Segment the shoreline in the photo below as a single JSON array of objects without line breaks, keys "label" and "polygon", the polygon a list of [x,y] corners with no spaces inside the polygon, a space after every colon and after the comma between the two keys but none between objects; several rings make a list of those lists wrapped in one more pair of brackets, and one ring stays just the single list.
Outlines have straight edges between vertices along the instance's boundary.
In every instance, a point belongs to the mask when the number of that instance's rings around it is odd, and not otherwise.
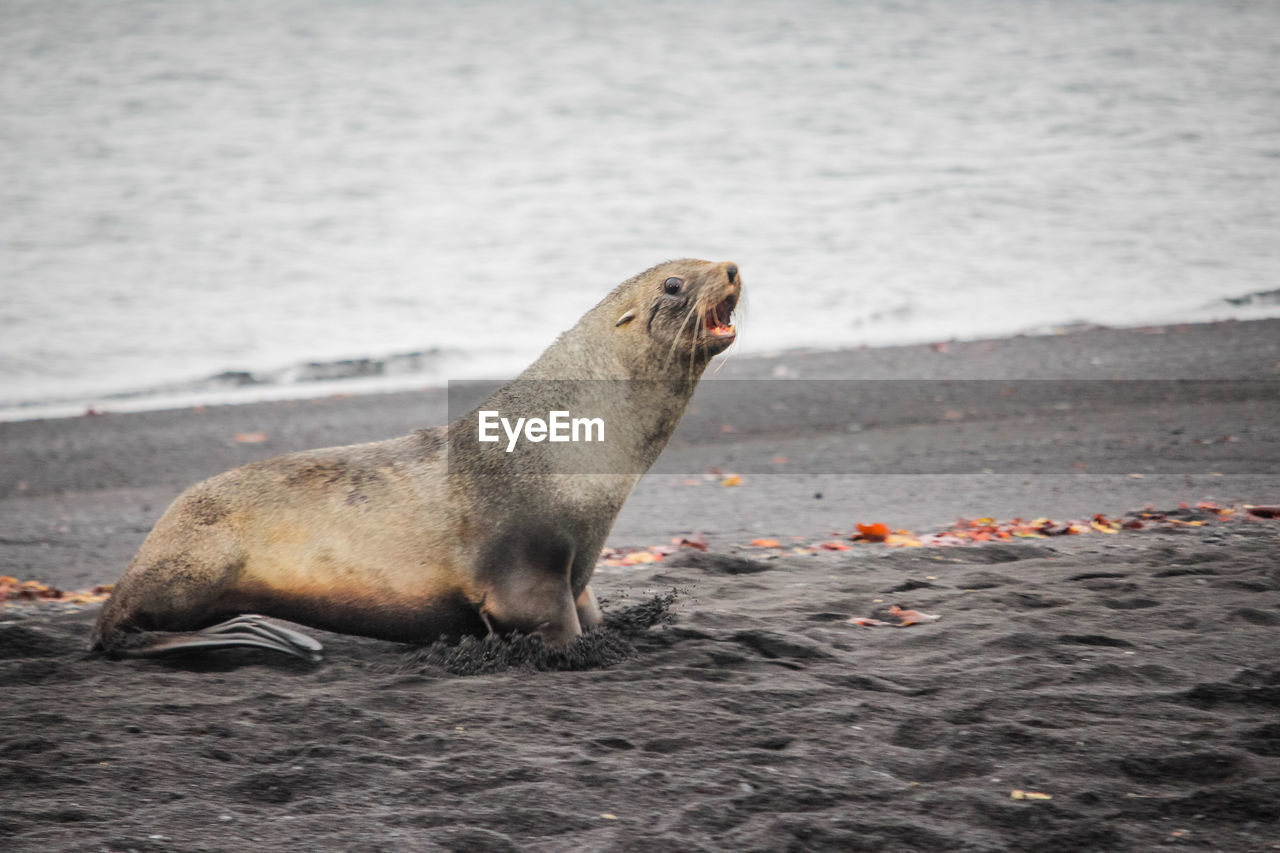
[{"label": "shoreline", "polygon": [[[49,401],[29,401],[0,405],[0,423],[73,418],[91,414],[128,414],[216,406],[238,406],[342,396],[366,396],[443,389],[452,381],[488,380],[494,378],[466,368],[464,359],[448,372],[458,374],[445,381],[440,378],[445,363],[461,361],[461,353],[430,350],[343,359],[327,362],[300,362],[289,367],[254,373],[234,371],[157,388],[114,391],[101,394],[78,394]],[[1053,339],[1092,333],[1163,334],[1190,327],[1274,324],[1280,329],[1280,318],[1227,319],[1118,327],[1077,324],[998,337],[982,336],[944,339],[940,341],[825,348],[799,347],[740,355],[730,361],[763,362],[775,365],[806,359],[839,360],[847,353],[875,351],[894,353],[927,347],[936,351],[965,345],[989,346],[1010,340]],[[440,361],[432,371],[409,371],[405,366],[426,360]]]},{"label": "shoreline", "polygon": [[[1079,518],[1209,499],[1225,504],[1276,503],[1280,495],[1280,402],[1263,394],[1213,406],[1116,400],[1106,409],[1081,405],[1066,411],[1041,403],[1002,408],[985,402],[955,421],[950,405],[918,410],[894,382],[876,382],[874,421],[855,411],[833,419],[831,392],[866,379],[950,383],[976,379],[1187,380],[1280,378],[1280,320],[1131,330],[1089,329],[1062,335],[832,352],[790,352],[769,357],[729,358],[704,384],[665,452],[625,505],[609,539],[609,547],[653,545],[700,532],[719,550],[754,538],[796,535],[817,538],[860,522],[923,531],[938,529],[960,516]],[[0,423],[0,574],[78,589],[113,582],[168,503],[187,486],[238,465],[291,451],[384,439],[448,420],[448,398],[443,388],[418,391]],[[742,486],[722,489],[714,471],[741,474]]]}]

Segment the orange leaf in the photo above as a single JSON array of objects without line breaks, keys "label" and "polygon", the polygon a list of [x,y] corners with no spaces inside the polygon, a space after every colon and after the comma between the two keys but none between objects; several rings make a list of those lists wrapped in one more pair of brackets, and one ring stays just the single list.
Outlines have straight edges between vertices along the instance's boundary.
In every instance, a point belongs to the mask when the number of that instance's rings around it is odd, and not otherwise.
[{"label": "orange leaf", "polygon": [[722,479],[720,482],[720,486],[725,487],[733,487],[740,486],[743,481],[740,475],[734,474],[730,474]]},{"label": "orange leaf", "polygon": [[265,433],[257,432],[236,433],[234,439],[238,443],[261,443],[265,442],[269,439]]},{"label": "orange leaf", "polygon": [[875,523],[868,525],[858,523],[856,526],[858,531],[858,535],[850,538],[863,541],[880,542],[885,541],[891,533],[890,529],[885,523]]},{"label": "orange leaf", "polygon": [[750,543],[752,546],[766,548],[777,548],[782,546],[779,541],[775,539],[762,538],[760,539],[753,539]]}]

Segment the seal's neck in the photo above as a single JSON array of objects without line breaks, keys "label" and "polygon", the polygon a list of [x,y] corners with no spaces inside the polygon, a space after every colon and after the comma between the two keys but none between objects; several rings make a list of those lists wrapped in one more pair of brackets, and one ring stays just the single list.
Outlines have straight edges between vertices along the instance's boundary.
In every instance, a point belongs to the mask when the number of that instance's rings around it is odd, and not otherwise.
[{"label": "seal's neck", "polygon": [[[674,387],[686,387],[690,397],[710,358],[702,354],[692,356],[687,352],[664,347],[646,335],[625,335],[617,329],[617,318],[622,309],[613,298],[607,298],[586,313],[575,326],[565,332],[533,363],[517,378],[546,380],[603,379],[674,383]],[[636,325],[644,322],[642,318],[636,318]]]},{"label": "seal's neck", "polygon": [[648,335],[620,335],[615,328],[617,309],[608,299],[586,314],[575,326],[561,335],[531,366],[488,398],[479,408],[498,412],[501,417],[547,417],[551,409],[568,412],[572,416],[602,417],[609,425],[606,438],[611,450],[619,453],[619,473],[642,474],[656,459],[683,416],[707,362],[705,358],[690,364],[687,352],[682,357],[661,351]]}]

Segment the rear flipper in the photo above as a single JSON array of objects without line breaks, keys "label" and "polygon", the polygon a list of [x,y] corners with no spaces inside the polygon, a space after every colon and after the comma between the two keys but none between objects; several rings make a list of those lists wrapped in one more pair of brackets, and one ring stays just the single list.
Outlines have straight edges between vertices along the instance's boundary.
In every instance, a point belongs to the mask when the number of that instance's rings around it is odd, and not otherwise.
[{"label": "rear flipper", "polygon": [[186,632],[148,632],[130,635],[122,642],[107,644],[109,652],[131,657],[154,657],[228,647],[256,647],[285,653],[313,662],[322,660],[322,644],[305,634],[268,622],[259,615],[242,615],[198,631]]}]

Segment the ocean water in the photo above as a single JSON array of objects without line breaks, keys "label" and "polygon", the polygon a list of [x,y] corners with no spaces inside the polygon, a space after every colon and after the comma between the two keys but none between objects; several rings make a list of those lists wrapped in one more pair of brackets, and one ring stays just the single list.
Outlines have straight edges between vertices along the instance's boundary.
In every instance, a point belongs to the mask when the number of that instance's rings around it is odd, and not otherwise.
[{"label": "ocean water", "polygon": [[691,256],[738,261],[749,292],[738,345],[745,352],[999,335],[1081,322],[1120,325],[1280,314],[1280,4],[1271,2],[955,0],[502,2],[129,0],[0,0],[0,418],[105,405],[159,406],[176,399],[230,399],[402,385],[514,373],[616,283],[664,258]]}]

